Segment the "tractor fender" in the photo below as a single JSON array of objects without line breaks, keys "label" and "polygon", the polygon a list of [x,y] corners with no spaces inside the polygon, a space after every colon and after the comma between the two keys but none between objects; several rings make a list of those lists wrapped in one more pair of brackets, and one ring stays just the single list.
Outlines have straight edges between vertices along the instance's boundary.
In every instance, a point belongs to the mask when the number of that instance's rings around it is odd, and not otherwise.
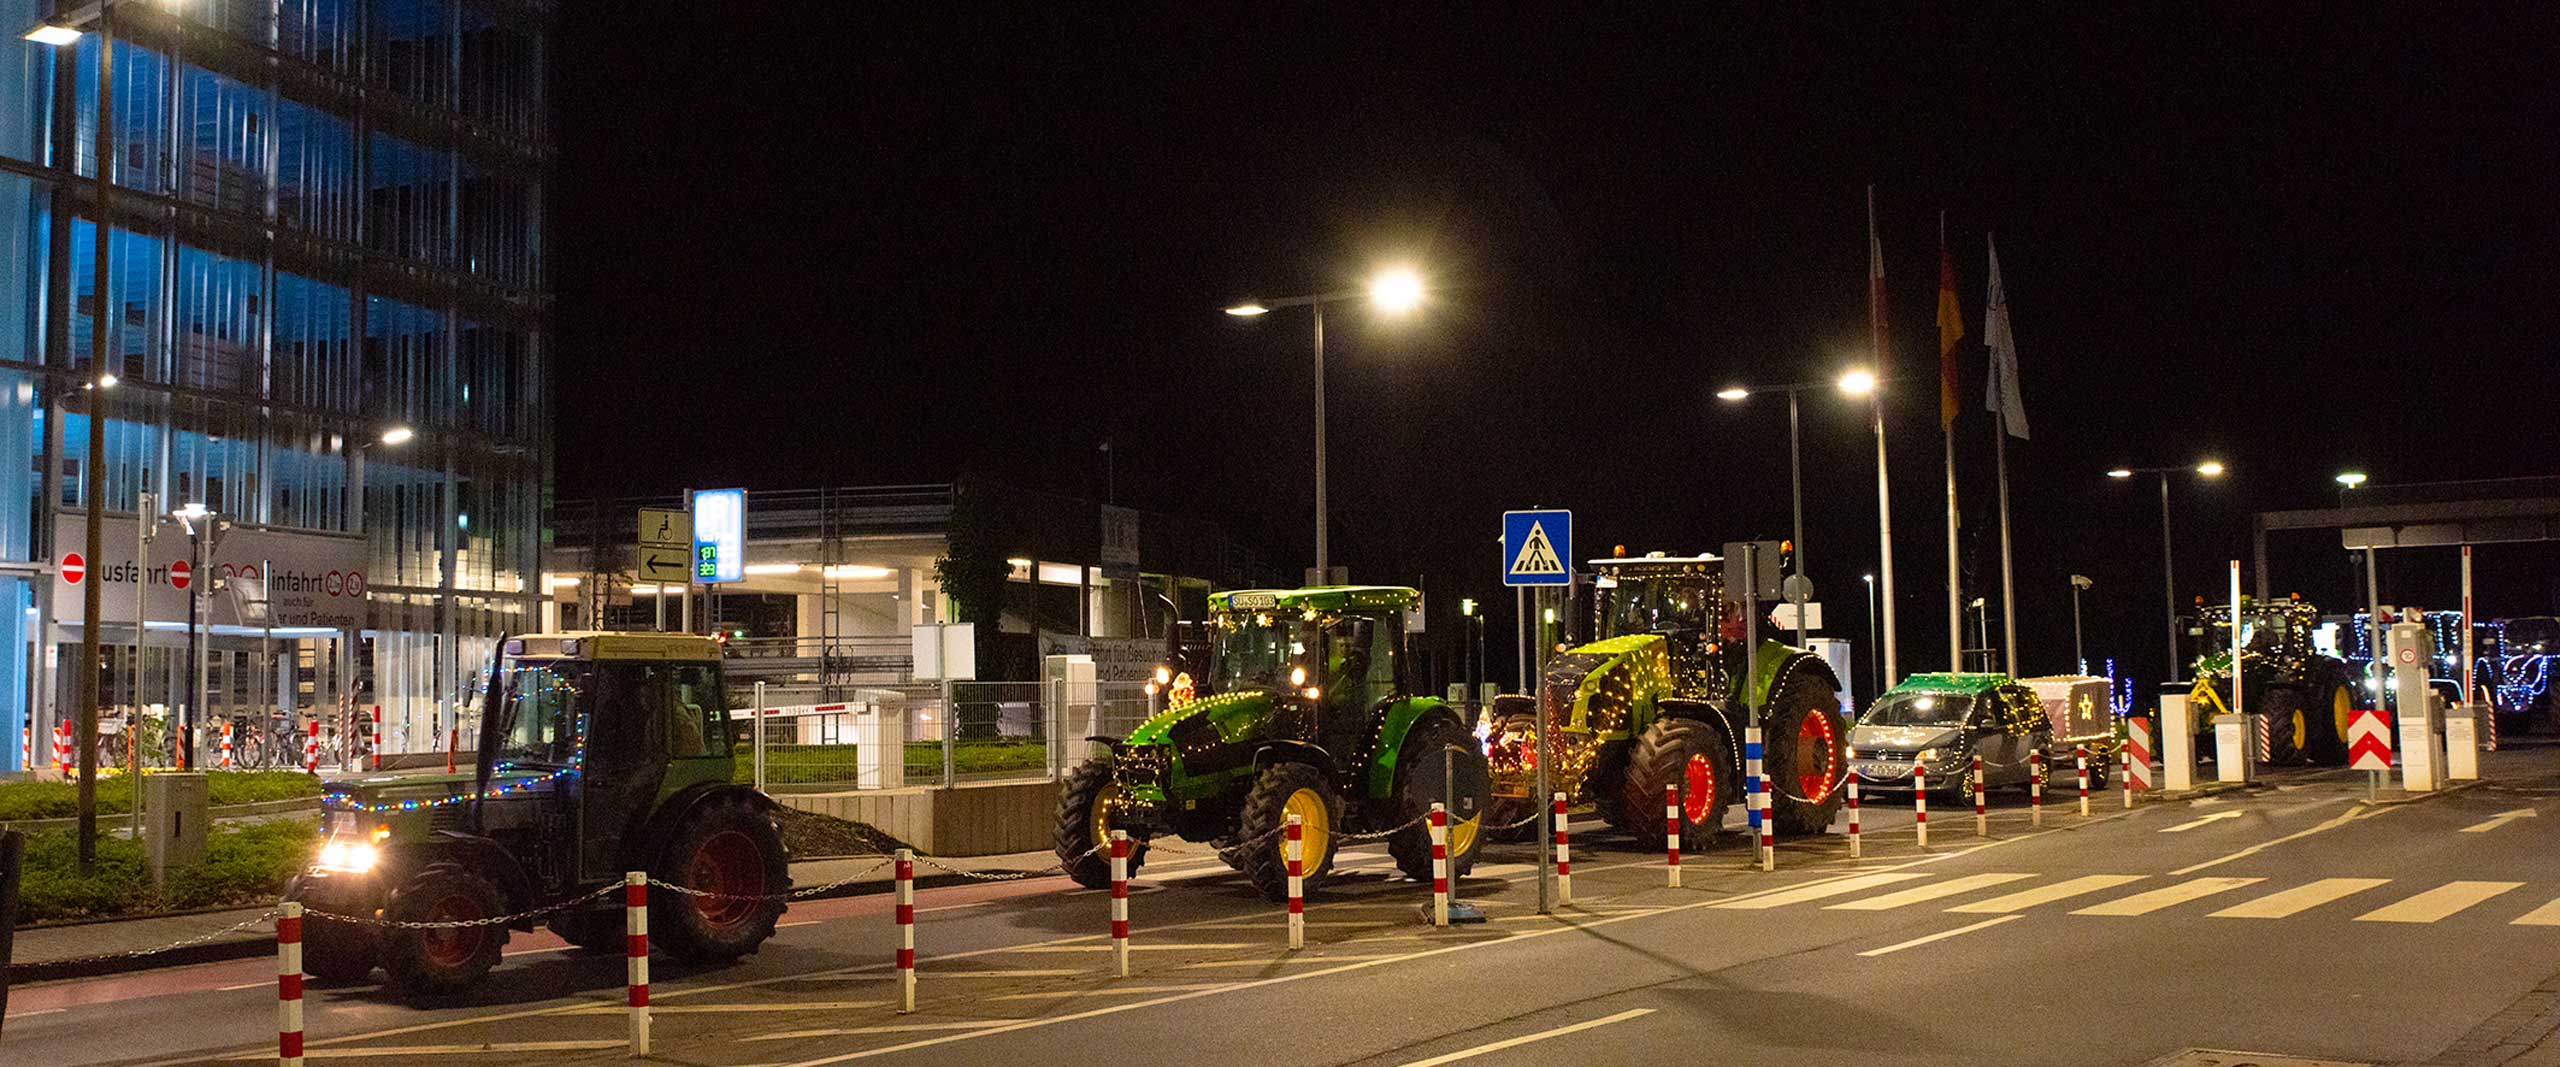
[{"label": "tractor fender", "polygon": [[1753,657],[1747,693],[1754,706],[1765,706],[1773,692],[1800,671],[1810,671],[1837,692],[1843,687],[1826,661],[1809,652],[1793,648],[1775,640],[1764,640]]},{"label": "tractor fender", "polygon": [[1726,741],[1730,767],[1738,769],[1742,767],[1740,744],[1745,717],[1740,706],[1729,701],[1720,703],[1688,698],[1666,697],[1657,702],[1657,718],[1683,718],[1711,723],[1719,727]]},{"label": "tractor fender", "polygon": [[1268,742],[1254,751],[1252,766],[1257,775],[1263,770],[1275,764],[1291,762],[1302,763],[1317,768],[1330,780],[1339,781],[1339,765],[1333,756],[1320,746],[1306,741],[1290,740]]},{"label": "tractor fender", "polygon": [[1428,697],[1409,697],[1385,705],[1376,717],[1378,723],[1372,749],[1374,755],[1366,769],[1366,792],[1370,798],[1389,796],[1394,788],[1397,761],[1406,738],[1415,727],[1427,720],[1440,719],[1463,731],[1472,732],[1463,719],[1442,700]]},{"label": "tractor fender", "polygon": [[500,892],[511,912],[524,912],[540,904],[531,879],[515,856],[493,839],[460,831],[443,830],[432,833],[427,840],[402,847],[386,856],[386,868],[376,883],[383,897],[417,871],[438,863],[457,864],[489,880]]},{"label": "tractor fender", "polygon": [[629,869],[648,869],[655,857],[644,854],[644,850],[659,842],[670,840],[692,811],[712,801],[733,796],[744,796],[760,810],[770,813],[780,810],[780,805],[765,794],[747,785],[723,782],[706,782],[687,787],[666,800],[650,817],[643,833],[625,839],[624,862]]}]

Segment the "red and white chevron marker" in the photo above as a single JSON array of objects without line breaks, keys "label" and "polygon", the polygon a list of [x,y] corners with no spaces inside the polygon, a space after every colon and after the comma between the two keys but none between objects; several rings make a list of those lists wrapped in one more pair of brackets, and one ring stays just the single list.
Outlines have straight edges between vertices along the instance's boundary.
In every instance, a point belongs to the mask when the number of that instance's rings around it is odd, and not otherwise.
[{"label": "red and white chevron marker", "polygon": [[298,902],[286,901],[280,904],[276,928],[278,956],[278,1067],[301,1067],[304,1061],[302,928],[304,907]]},{"label": "red and white chevron marker", "polygon": [[1862,857],[1862,848],[1860,826],[1860,800],[1859,777],[1853,770],[1846,782],[1847,835],[1849,855],[1853,859]]},{"label": "red and white chevron marker", "polygon": [[1286,868],[1289,948],[1299,949],[1304,947],[1303,855],[1302,816],[1291,814],[1286,817],[1283,840],[1283,855]]},{"label": "red and white chevron marker", "polygon": [[1977,754],[1972,757],[1971,778],[1971,789],[1978,837],[1987,837],[1987,815],[1985,795],[1985,779],[1981,755]]},{"label": "red and white chevron marker", "polygon": [[1916,839],[1919,847],[1925,849],[1928,845],[1927,810],[1927,778],[1925,766],[1915,761],[1913,776],[1913,791]]},{"label": "red and white chevron marker", "polygon": [[650,1055],[650,1031],[647,897],[648,885],[646,872],[626,871],[625,890],[628,1039],[630,1055],[636,1058]]},{"label": "red and white chevron marker", "polygon": [[1667,884],[1669,888],[1679,888],[1682,884],[1680,856],[1681,820],[1680,804],[1677,784],[1666,784],[1664,792],[1665,806]]},{"label": "red and white chevron marker", "polygon": [[1447,811],[1441,803],[1433,802],[1428,816],[1433,878],[1432,925],[1445,928],[1448,924],[1450,892],[1450,866],[1449,861]]},{"label": "red and white chevron marker", "polygon": [[2154,789],[2154,774],[2152,765],[2153,745],[2151,720],[2146,716],[2132,716],[2127,719],[2128,778],[2134,790],[2146,792]]},{"label": "red and white chevron marker", "polygon": [[2393,755],[2391,726],[2386,712],[2381,710],[2361,709],[2352,711],[2347,734],[2349,769],[2387,773],[2391,766]]},{"label": "red and white chevron marker", "polygon": [[902,848],[893,853],[895,891],[894,916],[899,936],[899,943],[894,956],[900,994],[900,1014],[914,1013],[916,993],[913,850]]},{"label": "red and white chevron marker", "polygon": [[1553,840],[1557,883],[1557,902],[1559,906],[1571,905],[1569,826],[1564,792],[1555,792],[1552,799]]},{"label": "red and white chevron marker", "polygon": [[2078,798],[2079,812],[2083,817],[2090,815],[2089,794],[2088,747],[2084,744],[2076,747],[2076,761],[2078,780]]},{"label": "red and white chevron marker", "polygon": [[1117,975],[1126,978],[1129,973],[1128,873],[1129,840],[1125,830],[1112,830],[1110,838],[1111,913],[1110,932]]},{"label": "red and white chevron marker", "polygon": [[304,771],[316,775],[319,763],[321,747],[319,721],[315,718],[308,726],[304,756]]},{"label": "red and white chevron marker", "polygon": [[2043,806],[2044,788],[2048,773],[2045,755],[2040,749],[2031,753],[2031,818],[2033,827],[2043,826]]}]

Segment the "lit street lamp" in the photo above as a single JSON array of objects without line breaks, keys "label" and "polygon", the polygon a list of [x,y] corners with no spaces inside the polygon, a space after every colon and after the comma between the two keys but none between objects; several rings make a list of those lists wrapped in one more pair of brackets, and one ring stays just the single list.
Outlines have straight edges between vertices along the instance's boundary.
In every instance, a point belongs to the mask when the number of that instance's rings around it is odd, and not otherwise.
[{"label": "lit street lamp", "polygon": [[[2169,466],[2136,468],[2120,467],[2105,472],[2112,479],[2127,479],[2136,474],[2157,474],[2159,479],[2163,542],[2165,624],[2168,642],[2168,668],[2167,681],[2175,681],[2178,670],[2176,614],[2176,593],[2174,583],[2174,563],[2171,548],[2171,524],[2169,494],[2169,475],[2191,469],[2186,467]],[[2205,478],[2219,477],[2225,473],[2225,466],[2217,460],[2207,460],[2192,467],[2193,472]]]},{"label": "lit street lamp", "polygon": [[[1884,676],[1879,679],[1879,689],[1890,686],[1898,671],[1897,660],[1892,548],[1890,523],[1889,481],[1879,382],[1873,372],[1859,369],[1850,371],[1839,380],[1839,388],[1848,395],[1870,397],[1870,419],[1876,443],[1880,552],[1880,569],[1882,576],[1882,643],[1884,658]],[[1879,332],[1876,355],[1881,358],[1882,344]]]},{"label": "lit street lamp", "polygon": [[[1798,395],[1803,390],[1825,388],[1829,383],[1816,382],[1760,387],[1757,391],[1784,393],[1787,398],[1791,481],[1792,543],[1794,550],[1793,571],[1785,587],[1786,600],[1796,608],[1794,629],[1797,647],[1804,647],[1806,638],[1803,605],[1809,597],[1809,584],[1803,577],[1806,547],[1803,512],[1800,435],[1800,407]],[[1856,370],[1836,384],[1845,393],[1852,396],[1864,395],[1874,390],[1873,376]],[[1751,387],[1737,385],[1720,390],[1715,395],[1720,401],[1737,402],[1748,399],[1756,391]],[[1862,382],[1853,387],[1853,379]]]},{"label": "lit street lamp", "polygon": [[1276,309],[1303,306],[1309,308],[1313,319],[1315,459],[1315,567],[1325,582],[1330,582],[1324,365],[1324,305],[1365,296],[1376,308],[1394,315],[1415,309],[1424,298],[1424,286],[1419,274],[1408,268],[1391,268],[1374,276],[1365,290],[1346,290],[1242,303],[1224,309],[1227,314],[1242,318],[1258,317]]}]

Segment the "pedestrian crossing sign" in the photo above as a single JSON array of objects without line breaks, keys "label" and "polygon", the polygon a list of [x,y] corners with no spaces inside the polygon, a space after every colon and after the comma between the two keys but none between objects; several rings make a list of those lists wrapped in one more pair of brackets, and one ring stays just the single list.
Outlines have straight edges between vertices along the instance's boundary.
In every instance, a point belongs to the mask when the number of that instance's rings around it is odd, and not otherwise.
[{"label": "pedestrian crossing sign", "polygon": [[1572,579],[1571,554],[1571,512],[1566,510],[1531,510],[1505,512],[1503,538],[1504,584],[1514,586],[1569,585]]}]

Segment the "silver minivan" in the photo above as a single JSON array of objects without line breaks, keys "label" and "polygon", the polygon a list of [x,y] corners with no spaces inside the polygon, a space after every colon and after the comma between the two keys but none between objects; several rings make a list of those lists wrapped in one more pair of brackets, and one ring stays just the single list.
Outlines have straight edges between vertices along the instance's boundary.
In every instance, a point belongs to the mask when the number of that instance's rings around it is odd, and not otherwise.
[{"label": "silver minivan", "polygon": [[1981,757],[1986,789],[2028,785],[2034,777],[2034,755],[2042,751],[2051,759],[2052,729],[2034,692],[2004,676],[1950,675],[1946,686],[1914,685],[1918,677],[1878,698],[1852,729],[1849,741],[1851,769],[1870,790],[1909,791],[1915,767],[1925,767],[1931,792],[1965,793],[1974,757]]}]

